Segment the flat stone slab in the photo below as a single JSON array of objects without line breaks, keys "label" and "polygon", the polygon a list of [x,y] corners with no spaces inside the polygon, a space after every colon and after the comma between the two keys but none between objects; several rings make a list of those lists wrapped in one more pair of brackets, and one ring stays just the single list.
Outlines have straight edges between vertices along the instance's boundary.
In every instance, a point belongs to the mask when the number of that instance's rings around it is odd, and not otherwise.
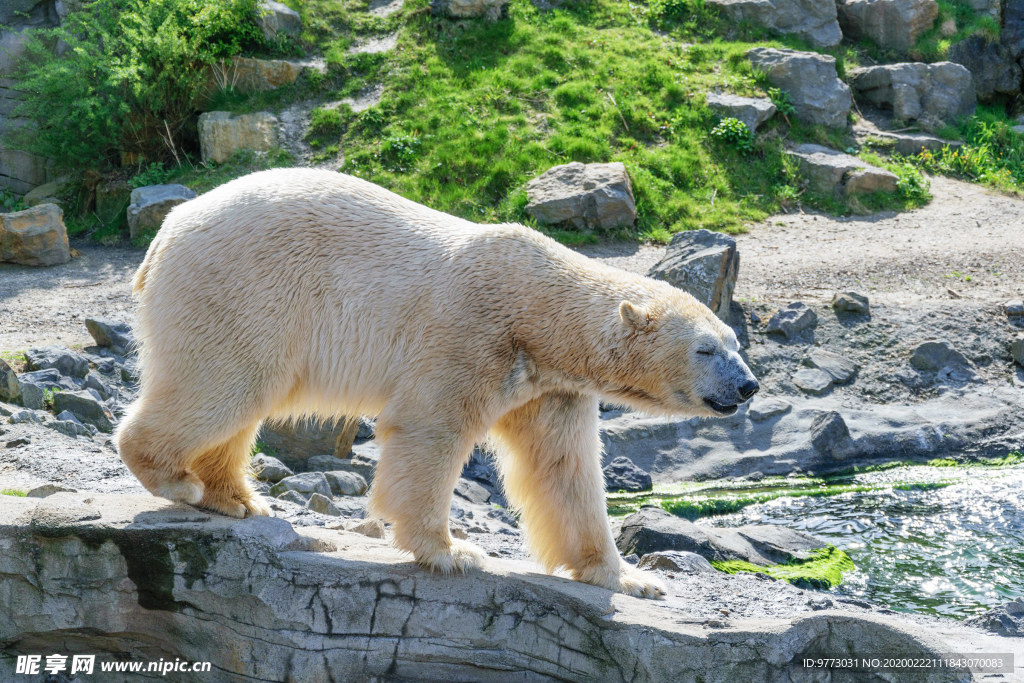
[{"label": "flat stone slab", "polygon": [[[810,652],[897,651],[904,656],[930,657],[954,649],[937,634],[908,620],[829,610],[788,618],[721,620],[714,629],[685,618],[685,605],[635,599],[562,578],[538,574],[527,563],[489,560],[487,568],[452,578],[418,569],[409,556],[363,534],[304,528],[302,536],[284,520],[264,517],[234,520],[152,497],[85,493],[58,493],[41,500],[0,496],[0,591],[9,609],[0,626],[0,649],[18,653],[96,654],[98,663],[118,658],[210,661],[221,683],[292,680],[525,681],[597,681],[646,683],[695,680],[717,683],[793,681],[800,657]],[[0,658],[0,680],[15,680],[15,657]],[[210,674],[175,673],[176,682],[203,683]],[[916,674],[895,672],[887,680],[910,683]],[[957,677],[933,674],[932,682],[954,681]]]},{"label": "flat stone slab", "polygon": [[744,97],[726,93],[709,93],[706,97],[706,104],[711,110],[724,117],[735,118],[746,124],[751,133],[756,133],[758,127],[772,117],[776,111],[776,107],[769,99]]},{"label": "flat stone slab", "polygon": [[807,393],[814,395],[820,395],[826,393],[832,386],[833,382],[831,376],[822,370],[809,368],[802,368],[795,373],[792,378],[793,383],[799,388]]},{"label": "flat stone slab", "polygon": [[853,156],[815,144],[801,144],[786,153],[798,160],[803,175],[811,191],[821,194],[831,194],[849,196],[883,192],[892,193],[896,191],[897,176],[889,171],[875,167]]}]

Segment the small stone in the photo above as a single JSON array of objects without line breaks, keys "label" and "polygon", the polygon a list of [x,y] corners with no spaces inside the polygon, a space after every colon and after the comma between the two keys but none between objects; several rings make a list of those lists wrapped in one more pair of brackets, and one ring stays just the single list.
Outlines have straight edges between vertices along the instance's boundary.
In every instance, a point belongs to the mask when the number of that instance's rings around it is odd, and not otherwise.
[{"label": "small stone", "polygon": [[271,0],[260,0],[255,13],[257,23],[267,41],[274,41],[278,36],[291,35],[300,35],[302,28],[302,22],[299,13],[281,3]]},{"label": "small stone", "polygon": [[776,312],[769,321],[766,333],[785,337],[788,340],[796,339],[803,333],[813,329],[818,323],[817,313],[801,302],[794,302]]},{"label": "small stone", "polygon": [[108,384],[95,372],[91,372],[86,375],[84,387],[96,392],[99,396],[101,400],[108,400],[113,394],[112,390]]},{"label": "small stone", "polygon": [[313,493],[310,497],[306,504],[307,509],[322,514],[332,516],[341,516],[341,511],[334,504],[330,498],[319,493]]},{"label": "small stone", "polygon": [[711,573],[716,571],[707,559],[695,553],[683,551],[663,551],[649,553],[643,556],[638,563],[638,568],[646,570],[661,570],[692,574]]},{"label": "small stone", "polygon": [[17,375],[11,367],[4,361],[0,358],[0,401],[7,402],[12,402],[18,399],[21,394],[20,384]]},{"label": "small stone", "polygon": [[910,358],[910,364],[918,370],[928,372],[941,370],[948,367],[959,368],[969,368],[971,364],[966,357],[947,341],[941,340],[931,340],[918,345],[913,351]]},{"label": "small stone", "polygon": [[832,379],[828,373],[818,369],[803,368],[797,371],[792,378],[793,383],[802,390],[813,395],[821,395],[827,393],[832,386]]},{"label": "small stone", "polygon": [[257,479],[274,484],[278,483],[283,479],[294,475],[294,472],[278,459],[263,453],[257,453],[251,460],[251,465]]},{"label": "small stone", "polygon": [[32,349],[26,352],[27,363],[29,370],[55,369],[62,375],[78,378],[83,378],[89,373],[89,362],[79,354],[62,347],[49,346],[45,347]]},{"label": "small stone", "polygon": [[811,444],[819,454],[835,459],[841,459],[852,451],[852,439],[845,421],[839,413],[834,411],[820,413],[813,421],[810,429],[811,437]]},{"label": "small stone", "polygon": [[1010,346],[1011,355],[1016,363],[1024,368],[1024,335],[1018,335],[1012,342]]},{"label": "small stone", "polygon": [[1024,317],[1024,302],[1020,301],[1011,301],[1004,304],[1004,311],[1008,318],[1019,318]]},{"label": "small stone", "polygon": [[323,472],[307,472],[284,478],[271,487],[271,495],[278,497],[285,491],[290,490],[306,494],[319,493],[326,496],[331,496],[332,492],[328,481]]},{"label": "small stone", "polygon": [[9,422],[12,424],[35,423],[40,423],[41,419],[34,410],[29,410],[21,410],[14,413],[9,417]]},{"label": "small stone", "polygon": [[481,504],[486,504],[490,502],[491,494],[483,486],[476,482],[461,477],[456,484],[454,491],[456,494],[472,503]]},{"label": "small stone", "polygon": [[361,534],[370,538],[383,539],[385,536],[385,530],[384,523],[378,519],[363,519],[351,523],[347,528],[348,531]]},{"label": "small stone", "polygon": [[19,386],[21,398],[21,402],[24,407],[33,410],[42,410],[45,406],[45,392],[43,388],[35,384],[29,383],[23,383],[19,381]]},{"label": "small stone", "polygon": [[66,263],[71,260],[71,253],[64,223],[62,210],[55,204],[43,204],[18,212],[0,214],[0,260],[27,266],[52,266]]},{"label": "small stone", "polygon": [[845,292],[836,292],[833,298],[832,303],[833,308],[837,311],[860,314],[868,314],[870,310],[869,301],[868,297],[851,291]]},{"label": "small stone", "polygon": [[853,378],[858,369],[857,364],[843,356],[820,349],[816,349],[811,351],[808,357],[803,360],[803,364],[811,368],[815,368],[827,373],[835,384],[845,384]]},{"label": "small stone", "polygon": [[45,498],[56,493],[65,492],[76,493],[76,489],[65,487],[50,483],[52,484],[46,484],[33,488],[26,493],[26,497],[33,498]]},{"label": "small stone", "polygon": [[275,497],[278,499],[294,503],[305,508],[307,501],[307,496],[299,492],[292,490],[285,490]]},{"label": "small stone", "polygon": [[130,203],[127,210],[127,219],[130,236],[133,240],[139,237],[156,233],[160,228],[164,219],[171,209],[197,196],[195,192],[189,188],[179,184],[168,184],[140,187],[133,190],[130,196]]},{"label": "small stone", "polygon": [[598,229],[605,230],[632,226],[636,217],[636,209],[631,183],[624,165],[620,162],[587,164],[575,162],[553,167],[525,185],[525,190],[530,200],[524,210],[539,222],[550,225],[567,224],[577,229]]},{"label": "small stone", "polygon": [[760,125],[770,119],[777,110],[771,100],[764,98],[752,98],[720,93],[708,93],[706,97],[707,106],[713,111],[723,117],[734,118],[746,124],[751,133],[755,133]]},{"label": "small stone", "polygon": [[777,416],[788,413],[792,408],[791,403],[782,399],[772,398],[760,399],[751,404],[747,412],[748,417],[754,422],[762,422]]},{"label": "small stone", "polygon": [[57,419],[63,421],[71,421],[76,423],[81,424],[81,422],[74,414],[67,410],[66,410],[57,415]]},{"label": "small stone", "polygon": [[603,472],[607,491],[612,492],[622,491],[635,492],[650,490],[653,485],[651,475],[636,465],[633,461],[626,457],[621,456],[614,459],[604,468]]},{"label": "small stone", "polygon": [[55,412],[62,412],[67,410],[74,414],[82,423],[91,424],[103,432],[112,433],[114,419],[110,412],[87,390],[76,392],[58,392],[53,395],[53,404]]},{"label": "small stone", "polygon": [[350,496],[360,496],[364,494],[368,487],[366,480],[361,476],[353,472],[343,471],[330,471],[324,473],[331,490],[334,495]]}]

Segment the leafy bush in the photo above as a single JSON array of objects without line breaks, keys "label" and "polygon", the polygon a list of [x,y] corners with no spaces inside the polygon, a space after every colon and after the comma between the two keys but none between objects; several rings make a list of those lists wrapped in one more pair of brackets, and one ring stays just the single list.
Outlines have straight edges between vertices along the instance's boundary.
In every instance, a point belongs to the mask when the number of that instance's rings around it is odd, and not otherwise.
[{"label": "leafy bush", "polygon": [[788,92],[775,87],[769,87],[766,91],[773,104],[776,106],[777,111],[787,118],[795,113],[796,109],[792,101]]},{"label": "leafy bush", "polygon": [[750,153],[753,149],[753,143],[754,137],[747,125],[735,118],[723,118],[711,132],[710,134],[712,138],[718,141],[735,147],[745,153]]},{"label": "leafy bush", "polygon": [[14,134],[14,143],[67,167],[96,167],[111,163],[119,152],[135,153],[152,161],[172,158],[183,148],[195,147],[194,113],[197,101],[208,88],[208,67],[264,40],[253,19],[257,0],[94,0],[68,16],[62,27],[33,32],[27,42],[27,57],[22,66],[23,89],[35,94],[21,105],[17,113],[33,120],[37,129]]},{"label": "leafy bush", "polygon": [[897,195],[902,199],[910,202],[923,204],[931,199],[929,182],[923,175],[910,161],[899,161],[889,165],[889,169],[897,175]]},{"label": "leafy bush", "polygon": [[25,207],[21,197],[7,191],[0,191],[0,208],[5,211],[12,212],[23,210]]},{"label": "leafy bush", "polygon": [[137,188],[163,184],[167,183],[174,174],[173,170],[167,169],[162,163],[153,163],[128,180],[132,188]]}]

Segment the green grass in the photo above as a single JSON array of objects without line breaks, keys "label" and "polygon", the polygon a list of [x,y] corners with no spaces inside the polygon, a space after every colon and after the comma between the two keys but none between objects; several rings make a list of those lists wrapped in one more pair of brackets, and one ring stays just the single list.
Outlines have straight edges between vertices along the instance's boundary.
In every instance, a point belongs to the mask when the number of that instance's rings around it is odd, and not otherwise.
[{"label": "green grass", "polygon": [[22,490],[18,489],[9,488],[0,489],[0,495],[12,496],[19,497],[26,497],[27,491]]},{"label": "green grass", "polygon": [[843,574],[854,569],[854,564],[847,554],[831,545],[812,552],[812,556],[804,560],[794,560],[786,564],[763,567],[743,561],[712,561],[712,567],[729,574],[744,572],[763,573],[778,579],[787,581],[799,586],[820,589],[829,589],[839,585],[842,581]]},{"label": "green grass", "polygon": [[21,350],[17,351],[0,351],[0,358],[17,371],[23,368],[27,365],[27,357],[24,351]]},{"label": "green grass", "polygon": [[[946,60],[950,46],[977,34],[993,41],[999,38],[999,24],[990,17],[978,15],[966,0],[938,0],[939,14],[933,27],[919,37],[912,52],[912,57],[924,61],[933,62]],[[942,26],[948,19],[954,19],[957,29],[951,36],[942,36]]]}]

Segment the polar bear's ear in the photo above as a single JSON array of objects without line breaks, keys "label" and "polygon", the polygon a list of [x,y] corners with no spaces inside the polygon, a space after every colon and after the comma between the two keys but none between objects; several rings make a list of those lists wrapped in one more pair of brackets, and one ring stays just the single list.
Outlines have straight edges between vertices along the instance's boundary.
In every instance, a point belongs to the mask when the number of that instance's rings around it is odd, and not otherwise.
[{"label": "polar bear's ear", "polygon": [[648,311],[643,308],[636,305],[627,300],[623,300],[619,307],[619,313],[622,320],[634,329],[638,331],[642,331],[648,328],[651,323],[651,317]]}]

